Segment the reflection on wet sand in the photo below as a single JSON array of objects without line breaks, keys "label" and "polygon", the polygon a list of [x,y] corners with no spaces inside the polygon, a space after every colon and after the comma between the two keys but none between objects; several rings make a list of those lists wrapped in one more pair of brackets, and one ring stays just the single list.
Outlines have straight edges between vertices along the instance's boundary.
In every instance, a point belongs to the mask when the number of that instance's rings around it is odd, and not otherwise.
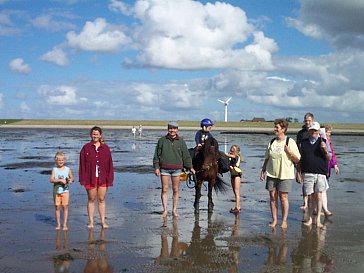
[{"label": "reflection on wet sand", "polygon": [[235,214],[235,221],[232,230],[231,237],[229,242],[229,246],[228,248],[230,252],[232,258],[233,264],[228,268],[228,272],[233,273],[239,272],[239,268],[240,252],[241,246],[239,242],[233,239],[239,237],[240,233],[240,214],[238,213],[239,214]]},{"label": "reflection on wet sand", "polygon": [[279,236],[277,233],[277,228],[273,228],[272,231],[271,239],[268,244],[268,256],[265,265],[265,269],[259,272],[262,272],[260,273],[267,272],[271,272],[271,269],[277,267],[286,265],[286,261],[288,249],[288,245],[286,235],[286,229],[281,229],[281,233]]},{"label": "reflection on wet sand", "polygon": [[83,272],[96,273],[100,272],[105,273],[110,273],[114,272],[113,268],[109,265],[107,256],[106,247],[106,229],[101,229],[99,239],[97,240],[94,239],[94,229],[89,229],[88,245],[87,256],[87,261],[84,268]]},{"label": "reflection on wet sand", "polygon": [[[171,249],[169,252],[168,243],[168,232],[166,224],[162,227],[161,240],[161,254],[156,258],[155,263],[164,266],[167,272],[221,272],[225,270],[229,272],[238,272],[238,268],[240,252],[240,245],[232,239],[228,247],[219,245],[216,244],[215,240],[217,236],[222,234],[226,227],[223,222],[215,221],[211,221],[211,214],[209,214],[208,219],[207,234],[203,237],[202,229],[199,224],[199,214],[195,213],[195,220],[190,244],[179,242],[178,237],[177,221],[173,221],[172,230],[172,242]],[[234,225],[231,236],[238,236],[240,228],[240,216],[236,216]]]},{"label": "reflection on wet sand", "polygon": [[[73,259],[71,255],[68,253],[64,253],[66,254],[61,254],[55,257],[54,258],[54,269],[55,273],[59,273],[63,272],[64,273],[69,272],[69,270],[70,264]],[[57,251],[64,250],[68,250],[69,248],[68,238],[67,235],[67,231],[56,230],[56,234],[55,247]],[[63,234],[63,241],[62,243],[61,236],[61,231]]]},{"label": "reflection on wet sand", "polygon": [[160,254],[161,255],[156,258],[155,263],[159,265],[166,265],[175,260],[182,255],[184,255],[187,248],[188,248],[188,244],[183,242],[179,242],[179,237],[177,224],[177,220],[173,219],[171,235],[172,237],[171,249],[169,250],[168,235],[169,233],[167,225],[167,218],[164,218],[165,220],[161,234],[161,250]]},{"label": "reflection on wet sand", "polygon": [[324,228],[317,228],[314,226],[308,226],[302,225],[301,230],[302,236],[297,248],[293,251],[292,256],[292,261],[294,264],[294,271],[292,271],[296,273],[305,272],[333,272],[333,264],[334,260],[330,256],[325,253],[324,248],[326,236],[327,223],[324,222]]}]

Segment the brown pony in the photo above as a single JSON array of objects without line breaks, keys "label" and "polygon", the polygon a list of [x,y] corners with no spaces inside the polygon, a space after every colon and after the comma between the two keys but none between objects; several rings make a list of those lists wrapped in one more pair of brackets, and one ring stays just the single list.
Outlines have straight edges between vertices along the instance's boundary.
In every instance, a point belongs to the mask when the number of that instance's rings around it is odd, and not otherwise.
[{"label": "brown pony", "polygon": [[225,183],[222,178],[218,176],[218,166],[219,152],[218,143],[215,138],[208,138],[205,143],[202,149],[198,152],[197,156],[193,159],[193,166],[196,172],[195,191],[195,200],[194,204],[195,212],[199,211],[199,202],[201,195],[201,186],[204,181],[208,181],[208,213],[213,211],[214,204],[212,200],[212,189],[214,188],[216,193],[220,192],[224,192],[226,190]]}]

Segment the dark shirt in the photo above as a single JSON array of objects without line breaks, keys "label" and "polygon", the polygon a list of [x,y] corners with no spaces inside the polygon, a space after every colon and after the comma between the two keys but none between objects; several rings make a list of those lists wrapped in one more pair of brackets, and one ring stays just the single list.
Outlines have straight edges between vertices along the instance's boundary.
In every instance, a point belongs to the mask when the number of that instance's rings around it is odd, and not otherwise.
[{"label": "dark shirt", "polygon": [[212,138],[212,134],[210,132],[206,132],[202,130],[201,130],[197,131],[197,132],[195,136],[195,139],[196,145],[200,144],[204,144],[205,142],[208,138]]},{"label": "dark shirt", "polygon": [[297,134],[297,140],[296,142],[299,149],[300,147],[300,145],[302,141],[309,138],[309,132],[306,126],[302,126],[302,128]]},{"label": "dark shirt", "polygon": [[304,139],[301,143],[301,149],[300,147],[301,157],[300,164],[302,173],[306,173],[321,174],[326,175],[328,166],[328,160],[327,160],[324,152],[321,147],[321,142],[326,140],[320,138],[313,144],[311,144],[309,139]]}]

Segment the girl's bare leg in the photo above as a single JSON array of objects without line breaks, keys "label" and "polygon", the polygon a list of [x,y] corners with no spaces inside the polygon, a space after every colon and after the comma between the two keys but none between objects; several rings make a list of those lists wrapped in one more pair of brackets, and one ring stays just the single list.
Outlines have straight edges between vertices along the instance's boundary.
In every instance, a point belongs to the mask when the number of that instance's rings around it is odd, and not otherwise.
[{"label": "girl's bare leg", "polygon": [[56,225],[56,229],[59,230],[60,228],[60,206],[57,206],[56,204],[55,209]]},{"label": "girl's bare leg", "polygon": [[237,177],[232,178],[231,182],[233,190],[235,197],[235,204],[236,202],[235,209],[236,207],[239,211],[240,209],[240,177],[237,176]]},{"label": "girl's bare leg", "polygon": [[63,214],[64,218],[63,223],[63,230],[68,230],[67,221],[68,223],[68,205],[63,205]]}]

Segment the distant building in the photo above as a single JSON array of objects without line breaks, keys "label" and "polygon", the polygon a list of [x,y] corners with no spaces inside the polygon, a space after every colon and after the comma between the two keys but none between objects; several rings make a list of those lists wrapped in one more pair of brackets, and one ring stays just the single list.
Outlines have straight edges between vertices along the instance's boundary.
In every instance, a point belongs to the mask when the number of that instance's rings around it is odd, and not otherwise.
[{"label": "distant building", "polygon": [[254,117],[252,120],[252,122],[265,122],[266,120],[264,118]]}]

